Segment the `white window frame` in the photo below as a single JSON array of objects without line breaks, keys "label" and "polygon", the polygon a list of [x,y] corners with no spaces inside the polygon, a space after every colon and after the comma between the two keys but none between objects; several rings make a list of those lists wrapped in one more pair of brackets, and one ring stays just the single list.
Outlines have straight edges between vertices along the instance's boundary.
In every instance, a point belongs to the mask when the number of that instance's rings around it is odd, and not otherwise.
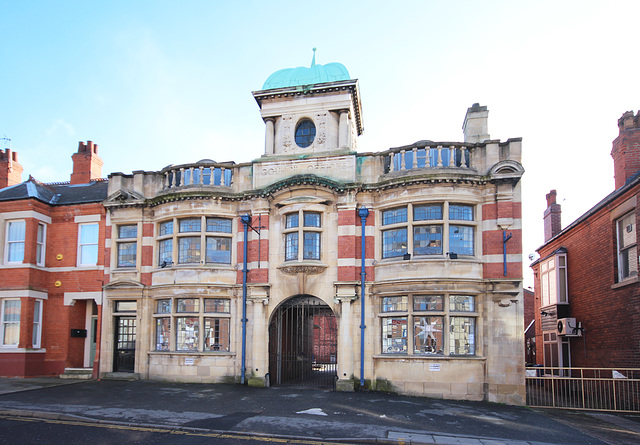
[{"label": "white window frame", "polygon": [[37,226],[36,243],[36,264],[39,266],[45,266],[46,244],[46,237],[47,227],[43,222],[39,222]]},{"label": "white window frame", "polygon": [[566,253],[557,253],[541,262],[540,269],[541,307],[560,304],[569,304],[567,258]]},{"label": "white window frame", "polygon": [[[7,221],[6,225],[5,248],[5,262],[9,264],[16,264],[24,262],[26,230],[26,220],[22,219],[20,220],[13,220]],[[11,225],[16,223],[20,223],[23,225],[22,238],[21,240],[9,240]],[[22,252],[23,250],[22,259],[10,261],[10,253],[12,245],[18,245],[21,243],[23,247]]]},{"label": "white window frame", "polygon": [[[21,311],[22,305],[21,299],[17,298],[9,298],[5,299],[0,299],[0,348],[18,348],[20,340],[20,325],[21,319],[20,315],[18,321],[5,321],[5,307],[7,302],[13,301],[17,301]],[[17,324],[18,328],[18,340],[16,344],[5,344],[5,331],[8,324]]]},{"label": "white window frame", "polygon": [[[79,267],[84,266],[94,266],[98,264],[99,250],[99,246],[100,230],[99,223],[95,222],[88,223],[82,223],[78,225],[78,242],[77,263]],[[93,242],[83,242],[82,237],[82,233],[83,227],[87,227],[90,226],[96,226],[97,229],[95,242],[91,241]],[[86,262],[83,253],[83,247],[93,246],[94,245],[96,246],[95,261],[92,257],[90,262]]]},{"label": "white window frame", "polygon": [[[34,317],[33,321],[32,344],[32,348],[37,349],[41,348],[42,327],[43,305],[43,300],[37,298],[34,302]],[[40,309],[36,312],[36,308]]]},{"label": "white window frame", "polygon": [[[638,258],[635,210],[617,219],[616,222],[616,236],[617,244],[616,248],[617,252],[618,278],[619,282],[637,277],[638,273]],[[625,232],[631,233],[631,237],[625,237]],[[625,238],[629,242],[625,243]],[[627,267],[623,266],[627,263]]]}]

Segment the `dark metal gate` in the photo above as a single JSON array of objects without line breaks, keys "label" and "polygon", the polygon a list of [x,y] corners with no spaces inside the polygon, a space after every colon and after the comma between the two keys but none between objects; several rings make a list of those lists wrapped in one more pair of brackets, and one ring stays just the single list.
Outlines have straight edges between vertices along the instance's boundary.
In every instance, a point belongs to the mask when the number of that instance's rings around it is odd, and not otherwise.
[{"label": "dark metal gate", "polygon": [[337,326],[336,319],[330,307],[321,300],[312,296],[303,295],[291,298],[282,304],[277,310],[273,317],[269,326],[269,369],[270,381],[272,385],[296,385],[334,388],[337,377]]},{"label": "dark metal gate", "polygon": [[127,316],[115,317],[115,343],[114,366],[114,372],[134,372],[135,356],[136,324],[136,317]]}]

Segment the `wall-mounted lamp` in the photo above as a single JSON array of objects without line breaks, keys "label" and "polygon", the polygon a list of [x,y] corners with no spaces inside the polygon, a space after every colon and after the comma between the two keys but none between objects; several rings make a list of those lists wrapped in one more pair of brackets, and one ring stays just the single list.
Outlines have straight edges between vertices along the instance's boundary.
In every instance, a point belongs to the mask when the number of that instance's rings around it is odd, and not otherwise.
[{"label": "wall-mounted lamp", "polygon": [[411,254],[409,253],[405,253],[403,256],[403,260],[410,260],[411,258]]},{"label": "wall-mounted lamp", "polygon": [[458,254],[453,252],[447,252],[447,256],[448,255],[450,259],[458,259]]}]

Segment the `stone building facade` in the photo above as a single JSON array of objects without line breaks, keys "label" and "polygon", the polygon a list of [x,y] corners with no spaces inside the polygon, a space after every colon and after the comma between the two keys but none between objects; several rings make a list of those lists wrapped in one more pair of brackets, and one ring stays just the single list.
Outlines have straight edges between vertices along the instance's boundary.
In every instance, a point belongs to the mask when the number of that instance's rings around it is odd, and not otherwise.
[{"label": "stone building facade", "polygon": [[524,404],[524,376],[521,235],[521,139],[491,140],[487,131],[488,109],[477,104],[468,109],[464,122],[464,143],[422,141],[376,153],[357,153],[357,138],[364,130],[359,86],[342,64],[313,65],[309,67],[277,71],[253,94],[265,124],[264,154],[250,163],[205,161],[148,171],[110,174],[107,210],[103,327],[100,375],[128,372],[140,378],[190,382],[238,381],[257,386],[302,383],[353,390],[362,386],[418,395]]}]

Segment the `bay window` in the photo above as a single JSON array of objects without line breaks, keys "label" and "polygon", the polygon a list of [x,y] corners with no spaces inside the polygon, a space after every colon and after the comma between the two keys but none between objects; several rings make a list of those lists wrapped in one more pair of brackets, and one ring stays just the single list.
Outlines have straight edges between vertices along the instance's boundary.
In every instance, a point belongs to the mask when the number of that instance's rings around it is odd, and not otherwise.
[{"label": "bay window", "polygon": [[476,321],[478,314],[476,308],[476,297],[468,295],[409,295],[403,296],[382,297],[382,304],[380,316],[381,321],[382,347],[382,354],[397,354],[426,355],[472,356],[476,354]]},{"label": "bay window", "polygon": [[199,217],[176,219],[175,222],[179,232],[174,234],[174,220],[164,221],[158,224],[157,251],[158,266],[164,267],[174,262],[174,250],[177,250],[177,264],[231,264],[232,238],[232,220],[227,218],[209,217]]},{"label": "bay window", "polygon": [[6,262],[11,263],[20,263],[24,261],[25,243],[25,237],[26,225],[24,220],[19,220],[15,221],[10,221],[7,223],[6,246]]},{"label": "bay window", "polygon": [[156,351],[200,352],[230,352],[230,300],[226,298],[167,298],[156,300],[156,310],[154,315],[156,330]]},{"label": "bay window", "polygon": [[542,296],[541,307],[556,304],[564,304],[568,303],[567,272],[567,256],[565,250],[556,253],[552,256],[541,262],[540,269],[541,292]]},{"label": "bay window", "polygon": [[403,257],[409,253],[415,256],[442,255],[449,253],[459,255],[471,256],[475,255],[475,233],[477,224],[475,220],[475,207],[472,205],[443,202],[445,203],[419,203],[390,209],[382,211],[382,258]]},{"label": "bay window", "polygon": [[0,333],[0,345],[4,347],[18,347],[20,332],[21,301],[18,299],[5,299],[0,301],[0,318],[1,322]]},{"label": "bay window", "polygon": [[636,219],[635,210],[616,221],[617,237],[618,276],[618,281],[622,281],[628,278],[638,276],[638,257],[636,231]]}]

